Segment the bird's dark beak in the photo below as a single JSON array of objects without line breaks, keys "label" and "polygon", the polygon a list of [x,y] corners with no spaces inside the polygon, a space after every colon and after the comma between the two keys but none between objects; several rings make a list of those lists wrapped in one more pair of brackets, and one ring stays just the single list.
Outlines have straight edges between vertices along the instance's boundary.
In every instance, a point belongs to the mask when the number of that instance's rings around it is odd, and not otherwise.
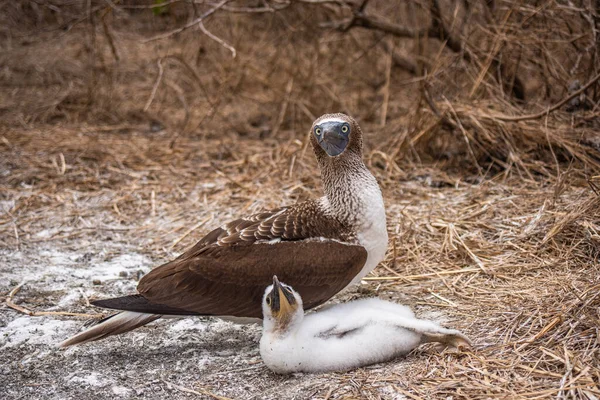
[{"label": "bird's dark beak", "polygon": [[296,300],[293,295],[293,294],[283,288],[276,275],[273,278],[273,284],[271,308],[273,312],[277,312],[279,316],[284,316],[292,313],[295,309]]},{"label": "bird's dark beak", "polygon": [[318,139],[318,143],[329,156],[338,156],[345,150],[349,142],[348,135],[342,134],[342,128],[345,124],[339,122],[329,121],[321,124],[322,133]]},{"label": "bird's dark beak", "polygon": [[279,281],[276,275],[274,275],[273,278],[273,285],[274,289],[276,288],[280,288],[281,286]]}]

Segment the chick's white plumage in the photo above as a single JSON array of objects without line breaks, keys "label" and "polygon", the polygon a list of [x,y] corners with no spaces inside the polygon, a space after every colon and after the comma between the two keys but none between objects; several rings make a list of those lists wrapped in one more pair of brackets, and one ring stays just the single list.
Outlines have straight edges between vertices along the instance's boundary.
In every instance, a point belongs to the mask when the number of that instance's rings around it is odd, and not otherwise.
[{"label": "chick's white plumage", "polygon": [[271,370],[278,373],[342,371],[389,360],[409,352],[421,344],[428,342],[438,342],[453,346],[470,345],[469,339],[458,331],[444,328],[432,321],[417,319],[409,307],[374,298],[353,301],[348,303],[335,305],[314,313],[304,315],[301,298],[291,287],[279,282],[274,276],[274,284],[267,288],[263,300],[263,333],[260,343],[260,351],[262,359]]}]

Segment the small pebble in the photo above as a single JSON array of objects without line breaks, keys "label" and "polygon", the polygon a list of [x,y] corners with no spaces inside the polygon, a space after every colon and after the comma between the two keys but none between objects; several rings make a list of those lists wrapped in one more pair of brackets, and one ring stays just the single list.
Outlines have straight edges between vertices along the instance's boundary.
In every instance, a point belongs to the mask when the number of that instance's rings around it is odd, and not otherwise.
[{"label": "small pebble", "polygon": [[102,282],[100,281],[102,280],[96,279],[92,281],[93,285],[101,285]]}]

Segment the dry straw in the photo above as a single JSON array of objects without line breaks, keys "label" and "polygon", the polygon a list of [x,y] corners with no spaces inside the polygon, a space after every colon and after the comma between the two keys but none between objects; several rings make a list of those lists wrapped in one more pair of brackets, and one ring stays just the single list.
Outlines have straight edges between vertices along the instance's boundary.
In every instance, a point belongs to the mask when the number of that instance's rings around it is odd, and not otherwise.
[{"label": "dry straw", "polygon": [[[424,348],[399,363],[406,363],[401,375],[392,365],[326,376],[311,391],[322,398],[379,398],[383,388],[411,399],[455,398],[600,398],[600,242],[598,60],[598,11],[591,2],[452,2],[450,9],[436,1],[403,3],[327,1],[265,1],[259,6],[242,2],[169,2],[165,17],[151,11],[159,6],[93,2],[81,9],[58,2],[52,18],[46,8],[33,6],[37,18],[21,20],[25,6],[11,4],[5,13],[2,34],[13,39],[2,44],[0,81],[14,89],[0,93],[0,152],[0,198],[7,207],[0,216],[0,247],[35,252],[38,246],[65,247],[114,236],[132,241],[151,237],[143,251],[163,260],[186,248],[210,229],[236,215],[318,196],[321,191],[305,131],[321,112],[344,110],[357,116],[367,134],[366,161],[381,183],[388,211],[390,246],[385,262],[366,281],[366,291],[411,304],[421,313],[447,317],[448,324],[466,331],[475,341],[475,349],[456,354]],[[33,314],[44,310],[27,297],[35,293],[35,284],[26,291],[7,287],[6,300]],[[67,33],[39,30],[38,24],[48,27],[66,26]],[[81,305],[65,312],[92,313],[94,309]],[[35,234],[50,227],[56,228],[48,238]],[[198,18],[204,29],[196,30]]]}]

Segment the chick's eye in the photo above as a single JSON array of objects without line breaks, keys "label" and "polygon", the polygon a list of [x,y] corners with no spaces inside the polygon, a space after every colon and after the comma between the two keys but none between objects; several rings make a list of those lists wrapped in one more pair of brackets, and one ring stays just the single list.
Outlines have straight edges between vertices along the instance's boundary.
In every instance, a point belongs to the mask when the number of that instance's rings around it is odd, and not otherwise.
[{"label": "chick's eye", "polygon": [[320,128],[316,128],[315,130],[315,134],[318,136],[320,136],[322,132],[322,129]]},{"label": "chick's eye", "polygon": [[271,303],[271,298],[269,297],[267,297],[266,300],[267,305],[270,305]]},{"label": "chick's eye", "polygon": [[341,129],[341,130],[343,133],[347,133],[349,128],[347,127],[349,126],[343,126]]}]

